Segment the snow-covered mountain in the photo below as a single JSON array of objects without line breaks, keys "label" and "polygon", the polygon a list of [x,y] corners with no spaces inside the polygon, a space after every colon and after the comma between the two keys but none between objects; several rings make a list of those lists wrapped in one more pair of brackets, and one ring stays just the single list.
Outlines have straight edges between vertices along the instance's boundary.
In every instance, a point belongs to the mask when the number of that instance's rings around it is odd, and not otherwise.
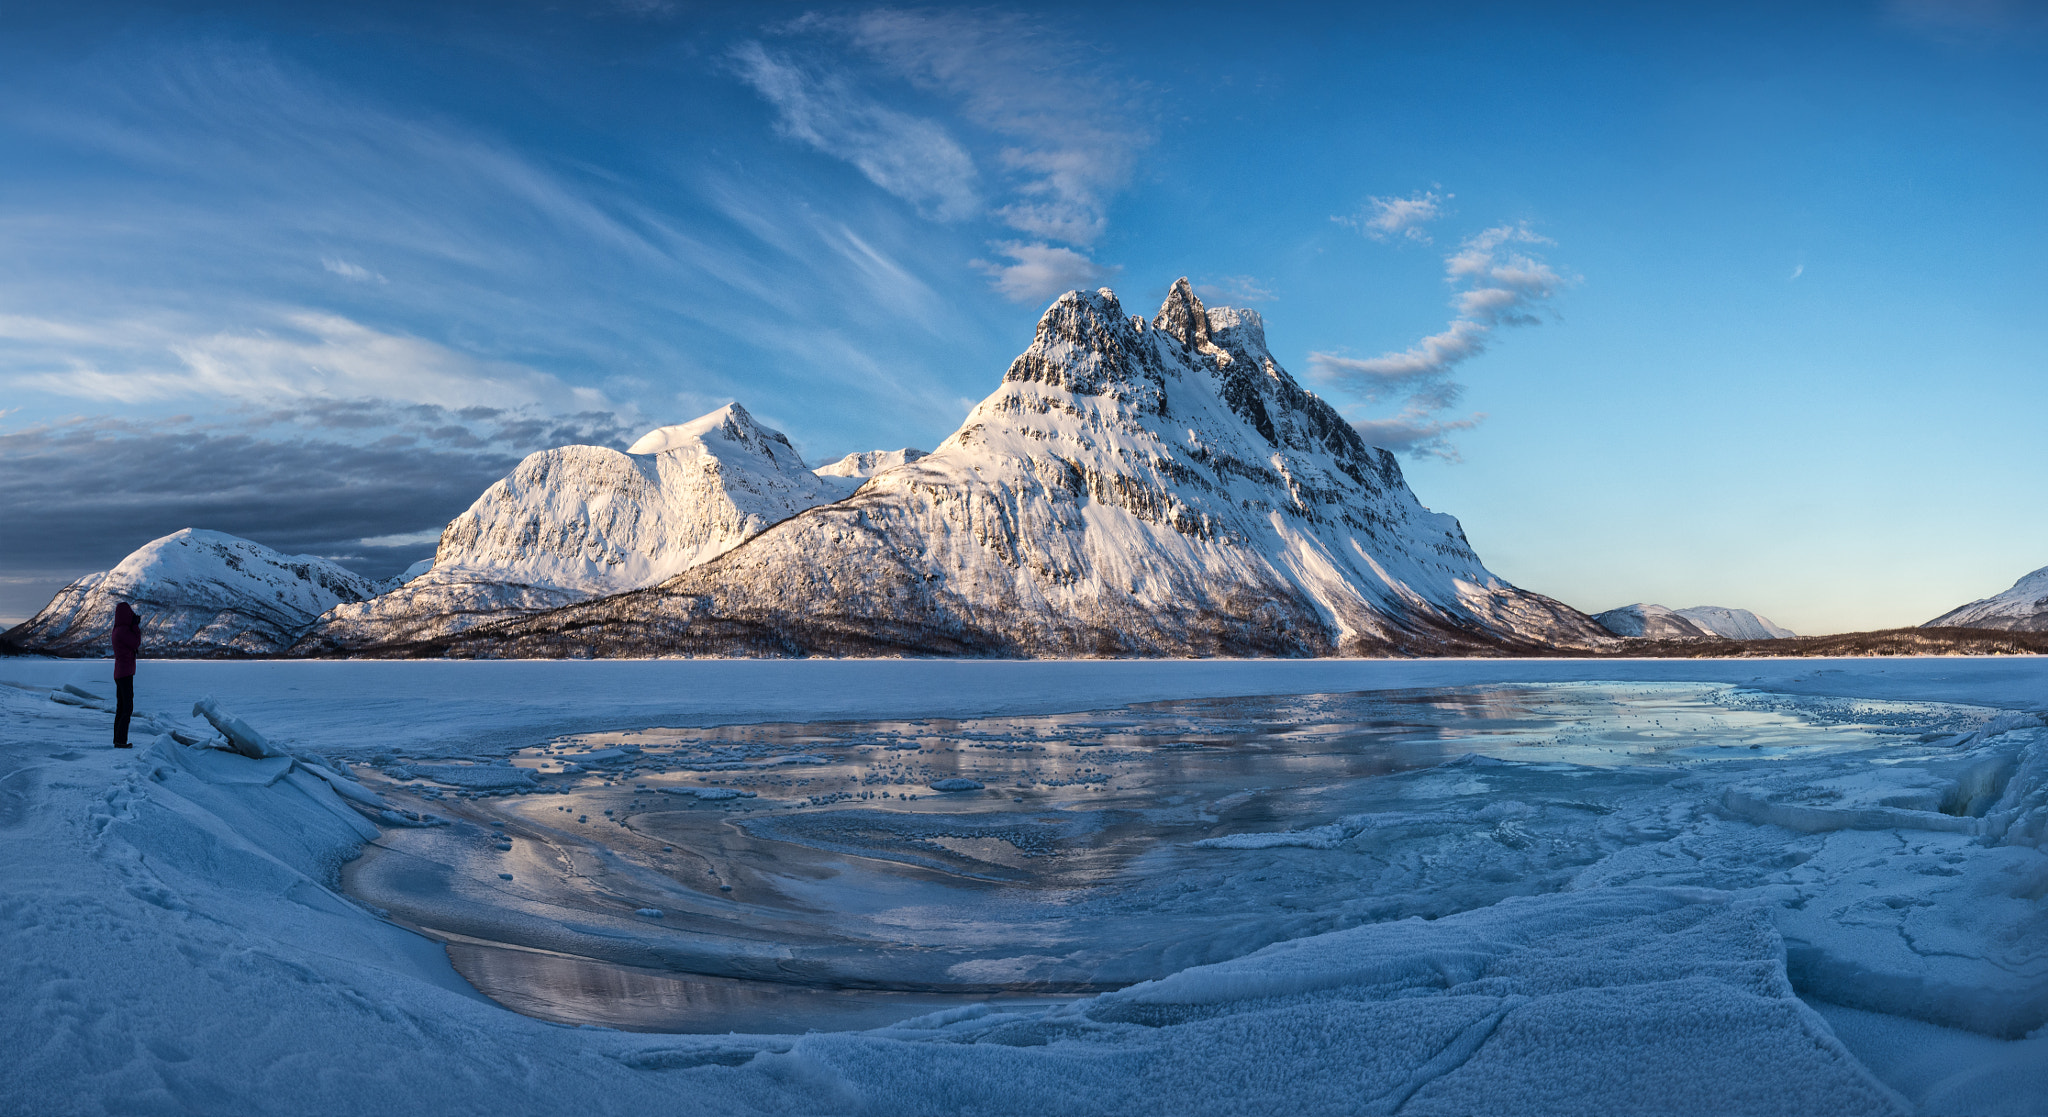
[{"label": "snow-covered mountain", "polygon": [[149,542],[108,571],[85,576],[64,588],[34,617],[6,634],[9,641],[24,649],[63,655],[106,654],[115,605],[126,600],[141,615],[144,655],[267,654],[284,650],[317,618],[335,605],[365,601],[377,592],[374,582],[313,554],[288,556],[260,544],[221,532],[187,528]]},{"label": "snow-covered mountain", "polygon": [[927,457],[927,452],[906,447],[895,451],[883,451],[879,450],[851,453],[834,462],[813,470],[817,475],[836,487],[844,495],[850,495],[876,473]]},{"label": "snow-covered mountain", "polygon": [[1696,606],[1675,611],[1678,615],[1715,636],[1736,640],[1785,639],[1796,638],[1795,633],[1750,610],[1716,606]]},{"label": "snow-covered mountain", "polygon": [[1990,628],[2023,631],[2048,631],[2048,566],[2021,577],[2010,589],[1995,596],[1966,604],[1925,623],[1922,627],[1957,627]]},{"label": "snow-covered mountain", "polygon": [[736,402],[693,421],[650,431],[624,452],[581,444],[532,453],[445,528],[431,568],[374,600],[334,608],[294,651],[311,654],[434,638],[482,624],[655,584],[728,551],[781,519],[844,495],[837,483],[810,472],[783,434],[761,425]]},{"label": "snow-covered mountain", "polygon": [[1676,611],[1660,605],[1637,603],[1593,615],[1593,619],[1608,631],[1620,636],[1661,640],[1672,639],[1702,639],[1711,635],[1708,631],[1690,621]]},{"label": "snow-covered mountain", "polygon": [[468,634],[456,655],[652,654],[673,651],[733,654],[1280,655],[1411,653],[1598,645],[1612,638],[1582,612],[1508,584],[1485,569],[1454,519],[1420,506],[1390,452],[1369,447],[1329,405],[1297,384],[1270,356],[1256,312],[1203,306],[1183,279],[1152,320],[1126,314],[1111,291],[1067,293],[1052,305],[998,387],[933,454],[876,474],[847,501],[806,510],[717,559],[651,588]]},{"label": "snow-covered mountain", "polygon": [[1715,606],[1699,606],[1675,610],[1660,605],[1639,603],[1594,615],[1594,619],[1607,630],[1617,635],[1660,640],[1718,638],[1745,640],[1793,638],[1796,634],[1749,610]]}]

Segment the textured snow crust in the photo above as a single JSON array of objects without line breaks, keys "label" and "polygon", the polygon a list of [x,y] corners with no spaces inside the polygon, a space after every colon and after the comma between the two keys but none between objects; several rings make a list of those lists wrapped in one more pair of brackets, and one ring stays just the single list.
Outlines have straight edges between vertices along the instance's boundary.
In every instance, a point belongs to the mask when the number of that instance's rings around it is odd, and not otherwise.
[{"label": "textured snow crust", "polygon": [[783,435],[758,423],[736,402],[690,422],[651,430],[624,453],[597,446],[568,446],[531,454],[445,528],[432,567],[377,599],[334,609],[297,647],[300,654],[350,650],[370,643],[401,643],[443,636],[478,625],[655,584],[728,551],[778,521],[842,495],[835,485],[809,471]]},{"label": "textured snow crust", "polygon": [[149,542],[108,571],[89,575],[65,587],[34,617],[9,633],[10,639],[25,649],[68,655],[105,655],[116,604],[126,601],[141,614],[144,655],[268,654],[283,651],[327,609],[372,598],[377,588],[374,582],[316,555],[285,555],[265,546],[222,532],[187,528]]},{"label": "textured snow crust", "polygon": [[1299,386],[1271,357],[1255,311],[1204,307],[1182,279],[1152,320],[1126,314],[1111,291],[1069,292],[1053,304],[999,386],[934,453],[875,475],[850,498],[781,523],[740,549],[654,588],[473,634],[452,653],[481,656],[697,654],[1315,655],[1599,645],[1610,636],[1577,610],[1512,586],[1484,569],[1455,520],[1420,506],[1390,453],[1369,447],[1331,407]]},{"label": "textured snow crust", "polygon": [[2009,589],[1998,595],[1967,604],[1925,623],[1922,627],[1957,627],[1994,628],[2021,631],[2048,631],[2048,566],[2023,576]]},{"label": "textured snow crust", "polygon": [[[1432,918],[1380,917],[1055,1008],[966,1007],[866,1032],[776,1036],[638,1034],[547,1025],[481,1000],[449,968],[445,953],[334,891],[335,871],[363,840],[362,819],[313,768],[346,772],[344,758],[304,761],[305,781],[271,775],[279,765],[162,738],[134,754],[106,751],[107,714],[90,700],[21,684],[0,686],[0,1044],[0,1111],[388,1113],[393,1106],[452,1113],[1075,1113],[1471,1113],[2028,1114],[2048,1095],[2048,1034],[2017,991],[2043,988],[2048,732],[2022,713],[1932,741],[1906,738],[1878,764],[1853,756],[1602,774],[1565,765],[1467,761],[1398,778],[1428,809],[1386,825],[1347,821],[1316,842],[1215,849],[1218,888],[1269,887],[1277,918],[1301,918],[1301,904],[1370,899],[1375,890],[1335,885],[1364,869],[1410,889],[1467,888],[1520,872],[1557,883]],[[434,699],[363,706],[351,721],[322,728],[373,752]],[[1789,828],[1726,807],[1733,788],[1762,803],[1841,810],[1844,826]],[[517,665],[472,665],[470,692],[486,704],[528,688]],[[153,728],[204,734],[203,724],[155,711]],[[1972,833],[1909,824],[1921,816],[1971,819]],[[241,665],[191,664],[185,675],[229,679]],[[1866,828],[1876,807],[1915,813],[1885,829]],[[800,693],[761,695],[784,714],[803,708]],[[1979,997],[1927,997],[1975,981]],[[279,742],[297,735],[289,722],[262,726]],[[1881,686],[1888,665],[1850,667]]]}]

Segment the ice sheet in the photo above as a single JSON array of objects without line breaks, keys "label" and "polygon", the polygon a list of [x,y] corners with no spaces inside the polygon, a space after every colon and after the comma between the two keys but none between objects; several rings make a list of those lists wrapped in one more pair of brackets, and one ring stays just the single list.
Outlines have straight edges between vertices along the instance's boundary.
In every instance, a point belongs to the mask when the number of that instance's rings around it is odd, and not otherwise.
[{"label": "ice sheet", "polygon": [[[1386,788],[1387,808],[1245,819],[1232,835],[1293,835],[1285,841],[1143,853],[1126,864],[1209,866],[1183,901],[1189,924],[1220,896],[1288,935],[1210,966],[1166,960],[1153,983],[1051,1006],[967,1007],[868,1032],[723,1037],[626,1033],[546,1024],[479,999],[436,948],[335,892],[340,867],[360,842],[330,784],[216,770],[163,740],[129,754],[107,750],[108,713],[0,686],[0,1050],[0,1109],[23,1112],[650,1113],[2040,1112],[2039,1023],[2021,1040],[1993,1034],[2027,1025],[2025,997],[2007,999],[2002,1020],[1915,1021],[1911,981],[2032,983],[2048,886],[2039,847],[2048,745],[2023,721],[1881,733],[1877,750],[1820,749],[1606,764],[1488,758],[1408,768],[1349,782]],[[1308,682],[1323,665],[1254,665],[1242,677],[1134,674],[1089,684],[1108,664],[982,676],[1004,693],[950,697],[955,665],[892,664],[879,676],[814,664],[781,676],[809,693],[710,694],[695,702],[630,694],[632,680],[735,680],[646,663],[649,674],[563,672],[559,689],[524,665],[473,665],[465,677],[403,664],[151,664],[143,711],[168,712],[209,691],[274,741],[355,761],[388,751],[481,768],[558,735],[583,703],[582,733],[869,710],[909,718],[994,706],[1008,713],[1113,707],[1104,693],[1203,685],[1283,691],[1356,689]],[[1779,687],[2033,709],[2048,690],[2039,662],[1888,661],[1822,677],[1806,660]],[[1793,829],[1729,806],[1731,801],[1857,813],[1874,808],[1972,820],[1970,833],[1911,826]],[[449,785],[436,809],[547,808],[553,796]],[[847,801],[773,812],[754,799],[704,800],[683,809],[754,820],[851,811]],[[1855,707],[1819,701],[1793,711],[1827,732],[1844,732]],[[1174,919],[1166,871],[1132,909]],[[1932,1035],[1953,1067],[1941,1075],[1905,1057]],[[1402,679],[1552,665],[1479,664],[1381,676]],[[625,908],[627,926],[668,925],[680,908]],[[526,853],[477,825],[477,854]],[[2,679],[76,668],[14,661],[0,667]],[[949,858],[984,859],[996,846],[937,843]],[[1772,667],[1747,663],[1687,667],[1703,678]],[[1785,943],[1837,963],[1785,965]],[[764,768],[778,779],[831,767],[800,762]],[[1866,946],[1883,933],[1922,949],[1890,952]],[[759,760],[833,754],[811,744]],[[1129,919],[1106,902],[1076,915]],[[1134,771],[1100,763],[1114,789]]]}]

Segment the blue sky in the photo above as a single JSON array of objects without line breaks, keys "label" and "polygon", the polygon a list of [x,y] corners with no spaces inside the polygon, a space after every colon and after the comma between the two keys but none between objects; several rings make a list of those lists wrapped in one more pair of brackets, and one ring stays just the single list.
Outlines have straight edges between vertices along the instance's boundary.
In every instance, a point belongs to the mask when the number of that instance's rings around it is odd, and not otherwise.
[{"label": "blue sky", "polygon": [[1730,6],[1695,14],[1562,5],[1366,6],[1334,20],[1325,6],[1088,5],[925,9],[625,2],[583,5],[26,5],[0,18],[0,620],[25,618],[60,585],[177,526],[213,527],[386,574],[432,549],[431,534],[525,452],[576,440],[614,444],[737,399],[819,461],[869,447],[934,446],[992,388],[1058,290],[1106,284],[1143,309],[1184,273],[1213,301],[1257,306],[1280,361],[1403,459],[1423,502],[1456,515],[1496,573],[1590,611],[1637,601],[1748,606],[1805,633],[1915,624],[2048,563],[2043,491],[2048,217],[2048,8],[2015,0]]}]

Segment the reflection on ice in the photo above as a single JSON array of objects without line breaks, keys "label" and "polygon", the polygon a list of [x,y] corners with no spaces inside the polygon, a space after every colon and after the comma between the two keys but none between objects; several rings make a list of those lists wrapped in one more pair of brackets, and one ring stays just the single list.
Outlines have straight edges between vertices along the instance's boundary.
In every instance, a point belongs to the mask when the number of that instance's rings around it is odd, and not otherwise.
[{"label": "reflection on ice", "polygon": [[[640,1029],[782,1031],[867,1027],[968,1000],[1097,992],[1244,955],[1272,942],[1417,915],[1432,918],[1563,888],[1622,851],[1665,841],[1696,820],[1698,801],[1662,793],[1708,771],[1771,771],[1786,761],[1843,756],[1897,759],[1933,740],[1973,729],[1986,712],[1918,704],[1778,700],[1717,686],[1576,684],[1167,703],[1063,716],[660,730],[563,739],[485,771],[443,773],[394,761],[384,771],[458,820],[454,827],[391,833],[348,872],[355,893],[447,942],[462,972],[498,1000],[535,1016]],[[1756,866],[1705,858],[1654,881],[1715,887],[1751,880]]]}]

